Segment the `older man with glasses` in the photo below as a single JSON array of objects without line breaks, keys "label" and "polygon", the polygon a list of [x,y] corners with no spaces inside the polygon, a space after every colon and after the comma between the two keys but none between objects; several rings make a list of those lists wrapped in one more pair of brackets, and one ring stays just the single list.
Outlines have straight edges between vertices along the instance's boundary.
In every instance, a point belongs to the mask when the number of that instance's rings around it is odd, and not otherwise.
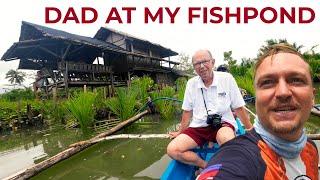
[{"label": "older man with glasses", "polygon": [[231,108],[234,110],[245,126],[246,129],[251,129],[252,125],[244,107],[245,103],[242,97],[238,87],[234,79],[230,73],[212,71],[215,62],[209,50],[199,50],[193,55],[192,60],[193,66],[198,76],[191,78],[188,82],[186,88],[182,107],[183,111],[180,127],[178,131],[169,133],[173,139],[167,147],[167,152],[169,156],[184,163],[194,165],[203,168],[208,164],[191,150],[197,146],[201,146],[205,143],[211,141],[216,142],[220,145],[234,138],[237,125],[232,113]]}]

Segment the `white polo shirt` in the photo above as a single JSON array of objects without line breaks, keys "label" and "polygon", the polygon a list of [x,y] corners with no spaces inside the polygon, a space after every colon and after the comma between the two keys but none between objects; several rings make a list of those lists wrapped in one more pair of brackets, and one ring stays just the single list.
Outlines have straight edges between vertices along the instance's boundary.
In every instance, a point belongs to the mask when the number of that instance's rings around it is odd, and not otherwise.
[{"label": "white polo shirt", "polygon": [[[223,72],[214,71],[213,81],[211,85],[207,88],[204,84],[200,76],[193,77],[187,82],[182,109],[188,111],[193,111],[193,115],[192,120],[189,127],[205,127],[209,125],[206,122],[207,114],[203,98],[204,97],[209,114],[220,114],[222,117],[222,122],[227,122],[231,124],[235,127],[235,130],[237,130],[237,126],[231,110],[231,108],[234,109],[241,107],[245,105],[244,101],[235,80],[231,74]],[[202,96],[201,87],[203,90],[203,94]]]}]

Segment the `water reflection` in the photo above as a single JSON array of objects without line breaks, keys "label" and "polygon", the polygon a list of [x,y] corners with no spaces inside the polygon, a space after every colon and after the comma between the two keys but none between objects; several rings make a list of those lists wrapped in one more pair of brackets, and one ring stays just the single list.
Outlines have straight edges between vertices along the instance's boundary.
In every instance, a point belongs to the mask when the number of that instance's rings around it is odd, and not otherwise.
[{"label": "water reflection", "polygon": [[33,146],[33,143],[31,143],[27,144],[27,147],[31,147],[29,148],[25,148],[26,146],[23,146],[6,151],[2,152],[0,152],[0,179],[4,178],[26,168],[27,167],[34,165],[36,160],[46,157],[49,154],[45,153],[43,144],[39,144],[42,142],[38,142],[36,143],[40,145]]},{"label": "water reflection", "polygon": [[148,177],[154,179],[159,179],[166,168],[171,159],[167,154],[166,154],[162,156],[161,159],[155,162],[145,169],[141,171],[135,175],[133,176],[136,177]]}]

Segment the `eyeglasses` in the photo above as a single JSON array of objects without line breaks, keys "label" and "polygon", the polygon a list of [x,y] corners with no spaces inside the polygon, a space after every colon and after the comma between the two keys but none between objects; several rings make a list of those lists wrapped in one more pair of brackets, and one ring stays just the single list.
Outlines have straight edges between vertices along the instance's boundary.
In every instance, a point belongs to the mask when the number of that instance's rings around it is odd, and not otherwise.
[{"label": "eyeglasses", "polygon": [[196,63],[193,63],[194,68],[198,68],[202,65],[200,64],[206,65],[210,64],[208,63],[213,59],[206,59],[208,60],[203,60]]}]

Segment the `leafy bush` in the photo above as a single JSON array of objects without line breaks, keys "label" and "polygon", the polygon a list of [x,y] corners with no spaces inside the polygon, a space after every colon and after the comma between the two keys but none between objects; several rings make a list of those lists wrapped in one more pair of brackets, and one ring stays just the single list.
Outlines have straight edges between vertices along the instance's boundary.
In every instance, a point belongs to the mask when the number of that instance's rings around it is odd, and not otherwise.
[{"label": "leafy bush", "polygon": [[136,111],[135,110],[136,101],[138,93],[135,89],[131,88],[122,88],[122,87],[116,89],[116,97],[114,97],[110,98],[105,101],[105,105],[119,118],[122,120],[125,120],[131,117],[135,114]]},{"label": "leafy bush", "polygon": [[239,87],[246,90],[250,95],[255,96],[254,86],[253,71],[251,67],[245,74],[244,76],[236,76],[235,79]]},{"label": "leafy bush", "polygon": [[139,99],[143,101],[143,102],[146,101],[147,97],[149,96],[148,92],[154,84],[154,82],[151,78],[147,76],[142,76],[144,77],[137,77],[132,80],[132,88],[137,90],[137,99]]},{"label": "leafy bush", "polygon": [[27,88],[23,89],[14,89],[8,92],[1,95],[0,96],[1,99],[4,99],[8,101],[12,101],[25,100],[31,100],[35,99],[35,97],[34,92],[30,89],[32,88]]},{"label": "leafy bush", "polygon": [[181,77],[179,78],[175,81],[175,82],[177,89],[177,97],[179,100],[183,100],[186,86],[187,82],[187,79],[185,77]]},{"label": "leafy bush", "polygon": [[71,98],[70,100],[66,101],[66,106],[67,108],[74,117],[76,118],[80,125],[80,126],[84,133],[85,132],[89,129],[87,128],[90,127],[93,125],[94,119],[94,113],[95,113],[93,105],[95,100],[96,96],[94,93],[86,92],[87,93],[82,92]]},{"label": "leafy bush", "polygon": [[[157,108],[159,112],[161,117],[164,119],[168,120],[172,118],[173,118],[174,113],[175,111],[175,107],[173,101],[165,100],[159,100],[155,102],[156,108]],[[174,89],[174,88],[168,86],[164,88],[158,92],[160,93],[154,92],[152,93],[152,97],[154,100],[159,98],[162,97],[173,97],[175,92]]]}]

